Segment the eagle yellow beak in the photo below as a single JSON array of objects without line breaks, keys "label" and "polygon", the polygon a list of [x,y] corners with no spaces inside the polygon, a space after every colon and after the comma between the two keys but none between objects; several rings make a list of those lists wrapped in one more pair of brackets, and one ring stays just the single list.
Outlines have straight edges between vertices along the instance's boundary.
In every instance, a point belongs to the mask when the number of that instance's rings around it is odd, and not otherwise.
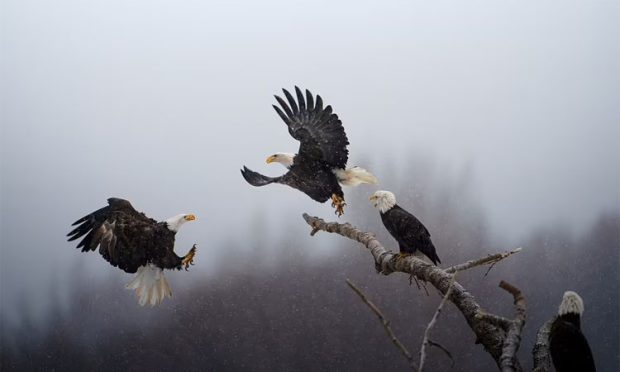
[{"label": "eagle yellow beak", "polygon": [[277,158],[276,155],[271,155],[273,156],[269,156],[266,160],[267,165],[268,164],[274,162],[276,159]]},{"label": "eagle yellow beak", "polygon": [[193,214],[189,214],[184,217],[184,219],[187,221],[191,221],[196,220],[196,216]]},{"label": "eagle yellow beak", "polygon": [[369,200],[372,201],[378,198],[376,197],[378,196],[373,195],[369,197]]}]

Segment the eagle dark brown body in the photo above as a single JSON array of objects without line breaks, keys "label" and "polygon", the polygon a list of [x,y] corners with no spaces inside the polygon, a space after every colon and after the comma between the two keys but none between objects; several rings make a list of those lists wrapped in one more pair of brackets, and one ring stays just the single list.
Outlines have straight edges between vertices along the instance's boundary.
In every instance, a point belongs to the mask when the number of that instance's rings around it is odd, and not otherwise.
[{"label": "eagle dark brown body", "polygon": [[182,257],[177,256],[174,252],[174,245],[176,232],[170,230],[165,222],[159,222],[144,215],[133,208],[129,201],[111,197],[108,201],[109,205],[77,220],[73,225],[80,225],[68,234],[72,241],[84,236],[76,248],[82,248],[82,252],[93,251],[99,246],[99,252],[107,262],[129,273],[135,273],[139,267],[151,263],[162,269],[182,269]]}]

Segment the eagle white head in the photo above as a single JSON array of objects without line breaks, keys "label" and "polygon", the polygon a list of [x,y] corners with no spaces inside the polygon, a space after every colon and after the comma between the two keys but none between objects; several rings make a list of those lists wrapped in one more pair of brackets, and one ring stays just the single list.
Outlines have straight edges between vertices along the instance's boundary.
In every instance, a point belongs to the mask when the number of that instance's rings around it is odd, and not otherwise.
[{"label": "eagle white head", "polygon": [[581,315],[584,311],[584,304],[582,299],[576,292],[572,291],[566,291],[563,296],[562,302],[559,308],[558,315],[563,315],[571,313]]},{"label": "eagle white head", "polygon": [[378,190],[368,199],[373,203],[374,207],[380,209],[381,213],[385,213],[396,205],[396,199],[394,194],[390,191]]},{"label": "eagle white head", "polygon": [[267,158],[266,161],[269,164],[275,162],[279,163],[283,165],[287,168],[289,168],[293,165],[295,156],[295,154],[291,153],[275,153]]},{"label": "eagle white head", "polygon": [[164,221],[169,230],[173,231],[174,232],[178,232],[179,228],[186,222],[195,220],[196,216],[192,214],[181,214],[174,216]]}]

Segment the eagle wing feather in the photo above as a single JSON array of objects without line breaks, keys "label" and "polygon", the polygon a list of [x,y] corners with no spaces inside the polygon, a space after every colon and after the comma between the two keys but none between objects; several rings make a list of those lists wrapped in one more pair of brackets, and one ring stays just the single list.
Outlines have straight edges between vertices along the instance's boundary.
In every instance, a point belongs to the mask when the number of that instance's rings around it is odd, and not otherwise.
[{"label": "eagle wing feather", "polygon": [[280,106],[273,105],[276,112],[287,125],[290,135],[300,142],[300,148],[295,161],[303,161],[305,157],[315,161],[322,161],[334,168],[344,169],[348,160],[348,153],[347,146],[349,142],[341,122],[330,106],[323,108],[323,102],[321,97],[317,95],[315,104],[312,94],[307,89],[305,96],[299,88],[295,87],[297,101],[285,88],[283,91],[287,101],[276,95],[275,97]]},{"label": "eagle wing feather", "polygon": [[107,206],[100,209],[77,220],[73,225],[78,225],[68,235],[70,241],[83,237],[77,247],[84,251],[95,251],[99,246],[99,252],[110,264],[130,273],[136,272],[139,267],[145,265],[151,260],[172,255],[177,258],[173,251],[174,241],[174,233],[163,224],[156,221],[135,210],[129,201],[116,198],[109,198]]}]

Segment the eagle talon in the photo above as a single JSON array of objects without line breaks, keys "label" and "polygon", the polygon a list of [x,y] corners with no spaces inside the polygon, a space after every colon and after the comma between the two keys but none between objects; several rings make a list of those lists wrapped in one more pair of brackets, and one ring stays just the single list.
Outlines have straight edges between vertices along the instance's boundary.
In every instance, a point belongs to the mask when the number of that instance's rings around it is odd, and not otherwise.
[{"label": "eagle talon", "polygon": [[195,255],[196,251],[196,244],[194,244],[187,254],[184,256],[181,262],[181,265],[187,272],[190,265],[194,265],[193,259]]},{"label": "eagle talon", "polygon": [[394,261],[396,261],[402,258],[406,258],[407,256],[411,256],[411,253],[403,252],[399,252],[393,256],[392,259]]},{"label": "eagle talon", "polygon": [[347,204],[345,202],[343,198],[335,194],[333,194],[331,198],[332,200],[332,207],[336,209],[335,214],[339,217],[343,215],[344,213],[344,208]]}]

